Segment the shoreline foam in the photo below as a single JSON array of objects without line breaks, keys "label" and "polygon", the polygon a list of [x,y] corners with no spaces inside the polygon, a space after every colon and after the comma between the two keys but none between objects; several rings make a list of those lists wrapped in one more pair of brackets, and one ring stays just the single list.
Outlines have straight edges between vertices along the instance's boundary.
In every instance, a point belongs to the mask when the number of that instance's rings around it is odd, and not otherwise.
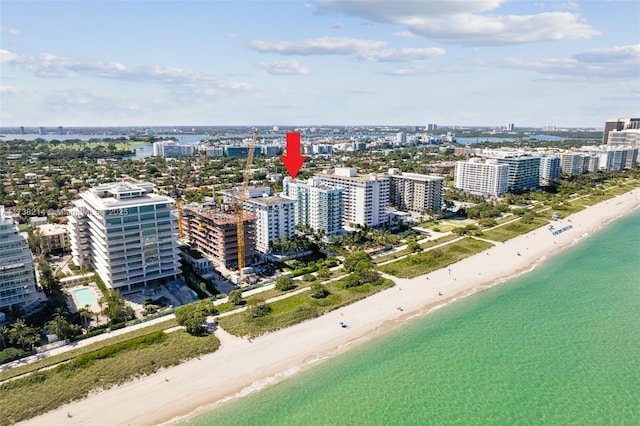
[{"label": "shoreline foam", "polygon": [[[123,424],[170,424],[182,422],[283,380],[351,348],[382,336],[408,322],[423,317],[449,304],[502,284],[529,272],[557,253],[579,243],[612,222],[640,207],[640,187],[632,191],[589,207],[560,221],[572,220],[573,231],[553,236],[543,227],[519,236],[437,271],[412,279],[395,278],[396,286],[312,320],[255,338],[253,342],[230,335],[222,330],[217,333],[223,345],[216,352],[112,389],[86,399],[69,404],[38,417],[28,420],[25,424]],[[336,326],[343,319],[352,327],[346,330]],[[437,296],[441,290],[446,296]],[[396,310],[401,305],[404,311]]]}]

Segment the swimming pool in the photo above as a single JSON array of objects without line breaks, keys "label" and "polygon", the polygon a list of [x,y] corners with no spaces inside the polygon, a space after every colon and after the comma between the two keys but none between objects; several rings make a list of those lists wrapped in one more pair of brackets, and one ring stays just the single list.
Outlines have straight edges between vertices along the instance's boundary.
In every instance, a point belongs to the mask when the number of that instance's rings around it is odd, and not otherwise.
[{"label": "swimming pool", "polygon": [[84,307],[87,305],[93,305],[97,303],[97,301],[92,291],[88,288],[81,288],[73,291],[73,296],[77,306],[80,307]]}]

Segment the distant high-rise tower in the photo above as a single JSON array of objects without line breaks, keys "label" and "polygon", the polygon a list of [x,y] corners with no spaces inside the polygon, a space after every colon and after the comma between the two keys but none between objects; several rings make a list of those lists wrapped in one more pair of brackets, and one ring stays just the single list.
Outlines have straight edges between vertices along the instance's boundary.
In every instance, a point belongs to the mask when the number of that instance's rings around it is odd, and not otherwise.
[{"label": "distant high-rise tower", "polygon": [[23,135],[25,134],[25,130],[24,126],[20,126],[20,134]]},{"label": "distant high-rise tower", "polygon": [[433,131],[437,130],[437,124],[429,123],[431,124],[427,124],[427,130],[429,131]]},{"label": "distant high-rise tower", "polygon": [[605,144],[610,144],[609,137],[609,132],[617,132],[625,130],[640,130],[640,118],[619,118],[617,119],[611,119],[606,121],[605,124],[602,143]]},{"label": "distant high-rise tower", "polygon": [[46,131],[44,127],[39,127],[38,132],[40,132],[38,133],[42,135],[46,133]]},{"label": "distant high-rise tower", "polygon": [[64,133],[64,131],[63,126],[58,126],[57,130],[57,134],[59,135],[63,135]]},{"label": "distant high-rise tower", "polygon": [[630,129],[640,129],[640,118],[619,118],[617,119],[611,119],[606,121],[604,130],[603,139],[603,143],[607,143],[609,131],[620,131]]}]

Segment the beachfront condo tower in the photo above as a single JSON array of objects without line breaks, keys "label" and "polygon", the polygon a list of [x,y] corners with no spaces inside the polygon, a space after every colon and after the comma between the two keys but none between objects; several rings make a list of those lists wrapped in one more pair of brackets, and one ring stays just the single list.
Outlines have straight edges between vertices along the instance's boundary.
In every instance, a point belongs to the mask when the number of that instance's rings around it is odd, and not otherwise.
[{"label": "beachfront condo tower", "polygon": [[[278,238],[283,239],[291,237],[295,234],[295,201],[291,199],[275,195],[272,195],[269,187],[261,187],[259,188],[249,188],[244,195],[243,210],[254,214],[257,218],[255,226],[255,248],[257,252],[265,254],[269,252],[271,244]],[[239,202],[241,194],[239,190],[225,190],[221,191],[224,198],[224,203],[231,205],[235,205]]]},{"label": "beachfront condo tower", "polygon": [[456,162],[455,171],[455,188],[472,193],[482,195],[486,197],[493,196],[499,196],[505,194],[508,188],[508,179],[509,167],[505,164],[500,164],[495,160],[488,160],[484,161],[477,158],[472,158],[467,161],[460,161]]},{"label": "beachfront condo tower", "polygon": [[388,173],[390,186],[389,193],[389,201],[391,205],[402,211],[412,212],[421,214],[427,212],[435,213],[441,211],[443,202],[442,197],[442,193],[444,182],[444,177],[402,172],[398,169],[389,169]]},{"label": "beachfront condo tower", "polygon": [[540,157],[536,155],[526,154],[521,154],[513,155],[508,154],[495,158],[501,164],[505,164],[509,166],[508,179],[508,192],[519,192],[538,189],[540,178]]},{"label": "beachfront condo tower", "polygon": [[36,280],[33,265],[33,257],[25,237],[19,234],[17,225],[10,216],[5,215],[4,207],[0,205],[0,308],[8,308],[14,305],[24,307],[38,300],[36,290]]},{"label": "beachfront condo tower", "polygon": [[117,289],[123,292],[133,291],[151,284],[167,282],[179,279],[181,274],[177,244],[177,219],[173,199],[153,193],[154,185],[146,182],[119,182],[100,185],[80,194],[80,199],[74,202],[74,208],[68,217],[70,241],[74,264],[80,267],[92,267],[108,288]]},{"label": "beachfront condo tower", "polygon": [[375,227],[387,224],[389,220],[387,209],[389,202],[389,177],[385,174],[372,173],[364,176],[359,176],[355,168],[336,168],[314,175],[320,182],[329,188],[340,188],[344,189],[343,200],[343,226],[351,228],[355,228],[367,226]]},{"label": "beachfront condo tower", "polygon": [[289,176],[283,180],[283,194],[285,197],[293,200],[295,204],[295,220],[296,224],[305,225],[309,226],[312,230],[321,233],[325,237],[342,234],[343,230],[343,196],[344,190],[341,188],[333,188],[324,184],[318,179],[313,177],[306,181],[292,180]]}]

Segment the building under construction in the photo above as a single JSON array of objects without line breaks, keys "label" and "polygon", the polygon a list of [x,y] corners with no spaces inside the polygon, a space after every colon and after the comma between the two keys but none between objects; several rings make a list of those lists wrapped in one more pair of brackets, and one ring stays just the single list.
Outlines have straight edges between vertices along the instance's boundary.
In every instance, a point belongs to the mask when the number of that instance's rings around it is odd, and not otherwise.
[{"label": "building under construction", "polygon": [[[190,245],[208,256],[218,266],[222,266],[228,269],[237,269],[238,261],[237,213],[231,209],[223,209],[215,205],[190,204],[183,207],[181,213],[181,229],[185,240],[189,241]],[[246,266],[254,264],[255,252],[255,227],[257,216],[247,212],[243,212],[245,251]]]}]

